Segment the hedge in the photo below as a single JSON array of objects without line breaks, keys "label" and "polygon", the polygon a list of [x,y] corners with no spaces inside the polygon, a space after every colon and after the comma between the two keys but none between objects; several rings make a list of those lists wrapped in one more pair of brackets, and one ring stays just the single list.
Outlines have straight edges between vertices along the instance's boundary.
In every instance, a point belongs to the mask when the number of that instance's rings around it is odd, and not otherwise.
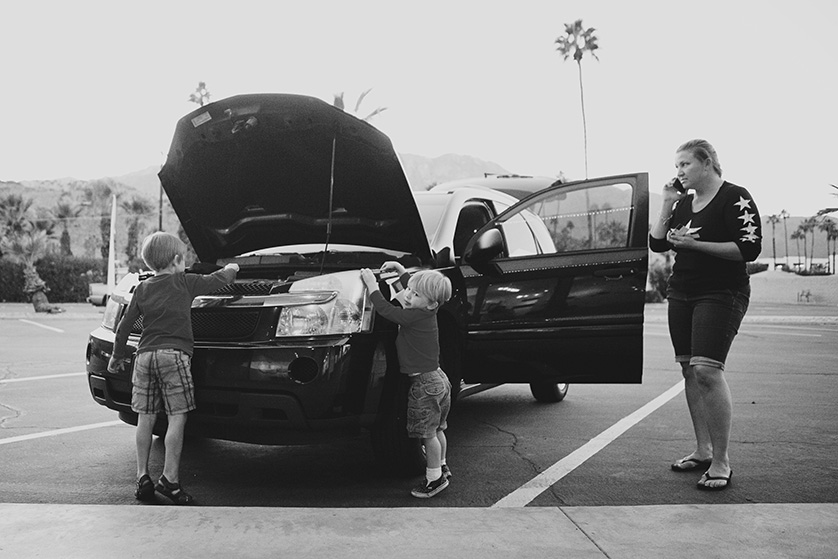
[{"label": "hedge", "polygon": [[[95,258],[49,255],[36,262],[36,270],[48,287],[47,298],[54,303],[67,303],[84,302],[89,294],[89,282],[103,282],[106,265],[104,260]],[[23,266],[5,259],[0,259],[0,302],[30,302],[29,296],[23,292]]]}]

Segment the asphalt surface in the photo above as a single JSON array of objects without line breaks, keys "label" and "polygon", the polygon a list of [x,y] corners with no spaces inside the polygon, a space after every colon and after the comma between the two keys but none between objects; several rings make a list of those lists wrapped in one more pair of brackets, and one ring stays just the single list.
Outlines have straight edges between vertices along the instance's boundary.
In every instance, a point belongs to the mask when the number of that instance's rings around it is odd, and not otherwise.
[{"label": "asphalt surface", "polygon": [[[368,557],[376,555],[403,558],[449,556],[494,558],[563,557],[593,558],[750,557],[838,558],[838,503],[785,503],[612,506],[540,506],[469,508],[417,507],[406,508],[160,507],[0,503],[0,559],[38,557],[268,557]],[[806,305],[753,305],[745,320],[759,323],[838,324],[838,308]],[[0,303],[0,317],[49,322],[103,311],[86,304],[63,305],[67,313],[47,316],[33,312],[30,305]],[[665,322],[665,305],[649,305],[646,322]]]}]

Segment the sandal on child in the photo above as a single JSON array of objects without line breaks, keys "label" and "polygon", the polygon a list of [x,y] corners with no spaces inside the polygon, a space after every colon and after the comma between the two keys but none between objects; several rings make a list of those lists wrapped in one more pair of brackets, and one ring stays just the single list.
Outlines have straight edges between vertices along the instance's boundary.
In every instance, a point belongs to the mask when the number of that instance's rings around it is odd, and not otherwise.
[{"label": "sandal on child", "polygon": [[135,498],[140,501],[147,502],[153,500],[155,489],[150,477],[148,474],[145,474],[139,478],[136,483]]},{"label": "sandal on child", "polygon": [[157,492],[168,498],[176,505],[189,505],[194,504],[194,500],[192,496],[185,492],[181,487],[179,483],[173,483],[164,477],[166,476],[161,476],[155,488]]}]

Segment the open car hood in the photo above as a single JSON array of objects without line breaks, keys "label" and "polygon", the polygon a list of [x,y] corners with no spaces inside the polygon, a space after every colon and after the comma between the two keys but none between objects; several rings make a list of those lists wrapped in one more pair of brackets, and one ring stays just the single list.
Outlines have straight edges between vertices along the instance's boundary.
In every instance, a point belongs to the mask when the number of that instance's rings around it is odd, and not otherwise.
[{"label": "open car hood", "polygon": [[158,177],[199,258],[206,263],[273,246],[327,242],[385,248],[412,254],[427,262],[430,258],[430,250],[412,194],[400,162],[388,137],[372,126],[320,100],[305,96],[286,94],[237,95],[202,107],[179,120],[166,162]]}]

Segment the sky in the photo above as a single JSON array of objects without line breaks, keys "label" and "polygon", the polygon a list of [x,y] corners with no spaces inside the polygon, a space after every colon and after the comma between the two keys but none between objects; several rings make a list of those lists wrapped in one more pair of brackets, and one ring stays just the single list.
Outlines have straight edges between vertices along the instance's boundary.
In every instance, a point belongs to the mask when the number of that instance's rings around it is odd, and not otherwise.
[{"label": "sky", "polygon": [[5,3],[0,34],[0,181],[118,176],[164,163],[177,119],[198,107],[187,98],[204,80],[214,100],[250,92],[283,92],[309,95],[331,102],[335,93],[344,92],[349,108],[363,91],[372,88],[360,110],[388,107],[371,122],[391,138],[397,152],[433,157],[453,152],[493,162],[513,173],[586,178],[578,69],[573,60],[563,61],[553,42],[578,18],[599,37],[598,61],[586,55],[582,62],[588,150],[588,177],[648,171],[654,193],[673,176],[675,148],[688,139],[704,138],[716,146],[725,178],[750,190],[762,214],[812,215],[822,208],[837,206],[838,160],[838,3],[833,0],[708,0],[693,2],[640,0],[440,1],[406,2],[374,0],[299,2],[240,1],[47,1]]}]

